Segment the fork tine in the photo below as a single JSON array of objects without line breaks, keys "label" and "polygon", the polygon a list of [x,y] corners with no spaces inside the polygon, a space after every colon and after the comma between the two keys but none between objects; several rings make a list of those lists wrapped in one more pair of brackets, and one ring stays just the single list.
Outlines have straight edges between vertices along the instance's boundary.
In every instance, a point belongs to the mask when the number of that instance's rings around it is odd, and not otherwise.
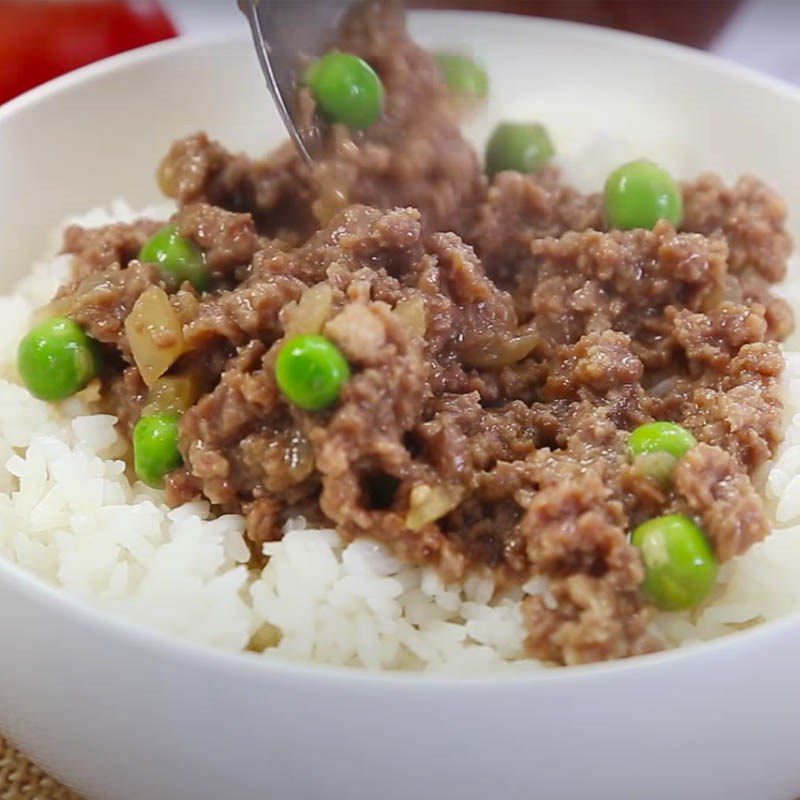
[{"label": "fork tine", "polygon": [[239,6],[249,21],[258,58],[269,88],[285,126],[304,160],[311,165],[314,141],[313,132],[306,130],[297,124],[293,112],[297,70],[302,58],[317,56],[327,44],[341,17],[351,4],[351,0],[239,0]]}]

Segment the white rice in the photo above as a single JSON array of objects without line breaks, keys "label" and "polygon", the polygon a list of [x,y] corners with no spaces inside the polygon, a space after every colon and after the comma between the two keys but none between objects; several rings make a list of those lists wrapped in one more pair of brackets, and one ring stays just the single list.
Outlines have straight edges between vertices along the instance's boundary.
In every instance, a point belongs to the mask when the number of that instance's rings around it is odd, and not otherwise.
[{"label": "white rice", "polygon": [[[383,669],[446,670],[466,674],[509,668],[538,669],[542,664],[524,656],[520,602],[525,594],[547,594],[547,581],[536,577],[516,592],[496,597],[491,578],[470,577],[462,586],[445,586],[434,570],[407,567],[396,559],[379,543],[364,539],[344,547],[334,530],[308,530],[302,517],[290,521],[283,541],[266,545],[269,562],[260,573],[248,570],[242,518],[233,514],[211,520],[207,503],[196,502],[169,510],[160,493],[132,480],[124,461],[127,445],[114,429],[114,417],[94,413],[79,397],[54,406],[34,399],[16,382],[15,350],[35,308],[49,300],[69,269],[67,256],[39,263],[11,295],[0,297],[0,555],[91,604],[137,624],[149,626],[179,638],[232,651],[261,651],[266,657]],[[766,477],[765,492],[774,510],[777,529],[768,540],[723,567],[715,601],[694,615],[661,614],[656,623],[674,646],[723,635],[738,628],[800,609],[800,353],[787,352],[786,393],[790,421],[785,445]],[[109,210],[97,209],[77,220],[88,227],[137,216],[118,200]],[[147,215],[166,218],[169,208],[147,210]]]}]

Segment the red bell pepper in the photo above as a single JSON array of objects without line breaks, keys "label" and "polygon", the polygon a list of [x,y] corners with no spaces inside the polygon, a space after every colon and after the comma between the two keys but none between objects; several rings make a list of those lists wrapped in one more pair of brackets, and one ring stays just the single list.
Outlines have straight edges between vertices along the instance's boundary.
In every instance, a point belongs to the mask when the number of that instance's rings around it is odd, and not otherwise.
[{"label": "red bell pepper", "polygon": [[177,30],[154,0],[130,3],[119,0],[0,0],[0,103],[56,76],[111,55],[175,36]]}]

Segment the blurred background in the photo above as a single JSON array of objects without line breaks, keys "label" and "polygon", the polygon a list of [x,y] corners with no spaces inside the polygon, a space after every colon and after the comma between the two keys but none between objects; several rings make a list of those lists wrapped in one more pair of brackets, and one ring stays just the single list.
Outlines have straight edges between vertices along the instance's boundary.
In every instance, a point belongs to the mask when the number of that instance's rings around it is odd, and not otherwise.
[{"label": "blurred background", "polygon": [[[103,57],[178,35],[198,35],[244,29],[234,0],[0,0],[0,103],[48,79]],[[571,20],[645,34],[707,50],[775,76],[800,84],[800,0],[409,0],[409,7],[490,10]]]}]

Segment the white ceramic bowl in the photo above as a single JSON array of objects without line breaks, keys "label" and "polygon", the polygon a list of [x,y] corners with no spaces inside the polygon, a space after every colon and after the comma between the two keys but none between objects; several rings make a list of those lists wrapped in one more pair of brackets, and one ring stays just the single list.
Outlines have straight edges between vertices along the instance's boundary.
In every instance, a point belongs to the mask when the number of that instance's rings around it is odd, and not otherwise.
[{"label": "white ceramic bowl", "polygon": [[[0,563],[0,726],[43,765],[92,800],[379,800],[661,799],[789,800],[800,793],[800,617],[795,617],[711,644],[627,662],[525,676],[466,680],[414,675],[379,675],[232,656],[193,648],[111,620],[42,585],[8,564]],[[592,153],[598,177],[623,157],[648,154],[687,176],[706,166],[731,175],[749,169],[777,183],[800,218],[800,95],[790,88],[684,49],[590,28],[494,15],[429,14],[413,17],[414,32],[424,44],[470,47],[488,63],[494,83],[490,117],[531,115],[550,125],[567,163]],[[282,135],[244,37],[236,42],[173,42],[120,57],[54,82],[0,109],[0,244],[3,288],[11,284],[43,248],[45,234],[60,218],[123,194],[137,204],[156,199],[152,168],[173,138],[202,127],[231,145],[261,151]],[[613,139],[595,139],[605,129]]]}]

